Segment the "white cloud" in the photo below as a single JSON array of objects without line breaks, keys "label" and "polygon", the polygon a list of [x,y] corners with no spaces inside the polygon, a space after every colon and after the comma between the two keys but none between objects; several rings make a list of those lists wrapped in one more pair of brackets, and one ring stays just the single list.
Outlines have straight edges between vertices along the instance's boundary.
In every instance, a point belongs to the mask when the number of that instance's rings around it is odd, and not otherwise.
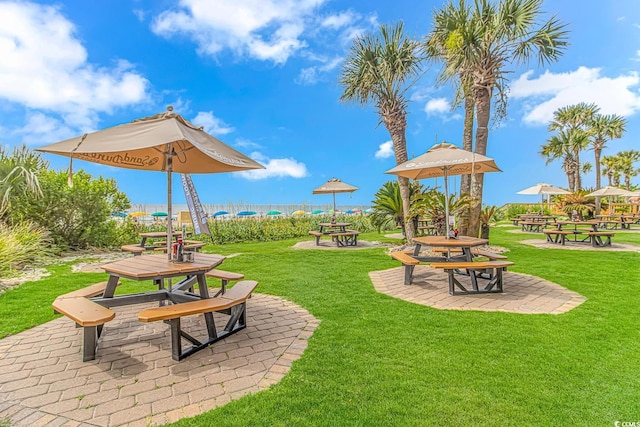
[{"label": "white cloud", "polygon": [[221,135],[225,135],[230,133],[234,131],[235,129],[227,124],[222,120],[214,116],[212,111],[207,112],[199,112],[196,117],[192,121],[192,123],[198,126],[203,126],[204,130],[208,133],[214,136]]},{"label": "white cloud", "polygon": [[378,145],[380,146],[379,147],[375,154],[375,158],[384,159],[391,157],[394,155],[393,144],[391,140]]},{"label": "white cloud", "polygon": [[552,73],[548,71],[536,78],[532,78],[534,71],[528,71],[511,84],[510,91],[510,96],[515,99],[523,99],[525,103],[525,111],[524,122],[534,125],[546,125],[553,119],[553,112],[559,108],[584,102],[598,104],[601,114],[617,114],[623,116],[629,116],[640,110],[640,94],[631,88],[637,88],[640,82],[640,78],[637,72],[633,72],[615,77],[602,76],[600,68],[579,67],[576,71],[564,73]]},{"label": "white cloud", "polygon": [[336,68],[342,63],[343,59],[342,57],[337,57],[330,60],[323,58],[318,58],[319,61],[323,62],[323,65],[303,68],[295,79],[295,83],[303,85],[311,85],[316,83],[323,78],[323,76]]},{"label": "white cloud", "polygon": [[235,145],[242,148],[251,149],[255,149],[262,148],[262,146],[252,141],[241,138],[239,138],[238,140],[237,138]]},{"label": "white cloud", "polygon": [[245,56],[277,63],[284,63],[293,54],[307,45],[302,36],[314,13],[327,0],[182,0],[180,8],[164,11],[153,22],[152,29],[155,33],[167,37],[178,35],[186,35],[196,41],[200,53],[214,56],[225,49],[229,49],[240,57]]},{"label": "white cloud", "polygon": [[347,26],[356,20],[356,15],[351,11],[347,11],[335,15],[331,15],[327,17],[321,22],[321,26],[330,28],[334,29],[338,29]]},{"label": "white cloud", "polygon": [[254,152],[249,156],[266,167],[266,169],[259,169],[240,172],[237,174],[249,180],[261,180],[271,178],[281,178],[285,177],[300,178],[306,177],[308,174],[306,165],[291,158],[271,159],[258,152]]},{"label": "white cloud", "polygon": [[450,111],[451,108],[449,102],[444,98],[432,98],[425,104],[424,110],[428,115],[439,114],[444,114]]},{"label": "white cloud", "polygon": [[23,128],[15,130],[13,133],[22,137],[22,141],[29,145],[38,144],[51,143],[77,136],[77,131],[67,126],[59,120],[50,116],[45,115],[40,112],[31,112],[27,114],[26,122]]},{"label": "white cloud", "polygon": [[59,8],[24,2],[0,2],[0,89],[0,98],[22,105],[30,109],[51,111],[61,115],[67,124],[87,130],[96,125],[98,112],[109,112],[118,107],[143,102],[147,97],[147,79],[135,72],[128,62],[120,60],[112,67],[107,68],[97,67],[87,62],[87,52],[76,36],[74,25],[59,13]]}]

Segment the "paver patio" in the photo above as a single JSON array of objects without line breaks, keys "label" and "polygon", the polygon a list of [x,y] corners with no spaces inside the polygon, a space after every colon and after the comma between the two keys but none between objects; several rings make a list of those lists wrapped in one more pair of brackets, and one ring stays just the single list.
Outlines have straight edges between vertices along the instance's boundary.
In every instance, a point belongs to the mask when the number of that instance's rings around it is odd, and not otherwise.
[{"label": "paver patio", "polygon": [[[82,329],[74,327],[74,323],[63,317],[7,338],[0,340],[0,420],[9,419],[12,426],[138,426],[159,425],[198,415],[246,395],[260,391],[279,381],[289,370],[292,362],[300,357],[319,322],[304,309],[281,298],[255,293],[247,303],[247,328],[179,362],[172,360],[169,326],[163,323],[141,323],[137,321],[137,312],[154,304],[144,304],[114,308],[117,317],[106,325],[94,361],[82,362],[81,349]],[[199,339],[207,333],[201,315],[183,319],[182,328]],[[225,326],[227,316],[215,314],[217,327]]]},{"label": "paver patio", "polygon": [[504,283],[504,292],[470,295],[450,295],[448,291],[448,277],[446,272],[431,268],[427,265],[417,265],[414,271],[412,285],[404,285],[404,268],[400,267],[368,273],[371,279],[375,289],[379,292],[404,300],[439,309],[498,311],[533,314],[560,314],[568,311],[583,303],[586,298],[559,285],[534,276],[519,273],[505,272],[503,277]]}]

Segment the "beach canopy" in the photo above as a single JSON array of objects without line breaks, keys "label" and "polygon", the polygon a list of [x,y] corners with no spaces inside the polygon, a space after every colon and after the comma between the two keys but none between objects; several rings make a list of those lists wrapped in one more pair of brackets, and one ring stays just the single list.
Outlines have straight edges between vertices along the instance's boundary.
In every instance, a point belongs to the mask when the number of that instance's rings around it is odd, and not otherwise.
[{"label": "beach canopy", "polygon": [[129,216],[133,217],[137,217],[148,216],[149,214],[145,212],[139,211],[138,212],[134,212],[129,214]]},{"label": "beach canopy", "polygon": [[292,216],[297,215],[305,215],[306,213],[306,212],[302,210],[298,210],[291,213]]},{"label": "beach canopy", "polygon": [[591,197],[617,196],[621,196],[632,197],[634,193],[625,189],[617,187],[611,186],[605,186],[586,195],[586,196]]},{"label": "beach canopy", "polygon": [[[173,107],[168,107],[166,112],[138,119],[131,122],[90,133],[38,148],[39,151],[70,157],[69,179],[71,184],[72,171],[71,162],[75,159],[124,168],[167,172],[167,193],[168,217],[172,218],[172,173],[176,172],[185,174],[233,172],[255,169],[265,169],[263,166],[204,131],[202,127],[195,126],[173,111]],[[167,242],[172,241],[173,228],[171,219],[167,223]],[[172,251],[167,251],[169,261],[172,256]]]},{"label": "beach canopy", "polygon": [[113,212],[112,211],[111,216],[120,217],[126,217],[127,215],[127,213],[123,212]]},{"label": "beach canopy", "polygon": [[538,183],[538,184],[517,192],[517,194],[528,195],[542,195],[541,210],[542,213],[543,209],[544,197],[546,194],[548,206],[550,204],[550,195],[564,195],[571,194],[570,192],[561,188],[545,183]]},{"label": "beach canopy", "polygon": [[444,142],[433,146],[423,154],[413,159],[406,161],[384,173],[393,174],[416,180],[427,178],[444,177],[446,238],[449,238],[449,205],[448,176],[493,172],[502,172],[491,158],[462,149],[453,144]]},{"label": "beach canopy", "polygon": [[336,201],[335,194],[338,193],[352,192],[358,190],[358,188],[349,184],[343,182],[339,179],[335,178],[332,178],[324,184],[317,188],[312,191],[312,194],[333,194],[333,210],[336,211]]},{"label": "beach canopy", "polygon": [[168,215],[168,213],[167,212],[159,211],[151,214],[151,216],[156,217],[167,217]]},{"label": "beach canopy", "polygon": [[324,210],[313,210],[312,213],[314,215],[321,214],[325,212]]},{"label": "beach canopy", "polygon": [[218,211],[213,214],[213,216],[214,218],[218,216],[224,215],[228,215],[229,213],[226,211]]},{"label": "beach canopy", "polygon": [[237,213],[237,216],[247,216],[256,215],[256,212],[254,211],[242,211]]},{"label": "beach canopy", "polygon": [[277,210],[271,210],[267,212],[266,215],[273,216],[277,215],[281,215],[283,213]]}]

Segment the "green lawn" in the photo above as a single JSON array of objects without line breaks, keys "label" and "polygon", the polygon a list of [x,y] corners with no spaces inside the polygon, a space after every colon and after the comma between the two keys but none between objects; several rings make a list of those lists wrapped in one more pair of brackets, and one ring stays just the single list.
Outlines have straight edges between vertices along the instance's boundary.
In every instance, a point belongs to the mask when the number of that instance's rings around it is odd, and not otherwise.
[{"label": "green lawn", "polygon": [[[291,250],[294,241],[207,247],[207,252],[242,255],[227,259],[222,268],[245,273],[247,278],[260,281],[258,292],[281,296],[304,307],[321,321],[304,353],[281,382],[266,391],[230,403],[214,411],[181,422],[176,425],[299,426],[391,425],[408,426],[441,425],[585,425],[613,425],[614,421],[637,421],[640,417],[640,295],[635,287],[640,284],[640,253],[538,249],[518,242],[543,235],[507,233],[515,227],[498,227],[491,230],[491,244],[510,248],[509,259],[517,263],[509,270],[540,276],[587,296],[587,302],[563,315],[528,315],[493,312],[441,311],[399,300],[376,293],[366,273],[398,266],[381,248],[347,251]],[[58,295],[105,278],[101,273],[71,273],[69,265],[50,267],[51,276],[0,295],[0,337],[54,319],[49,303]],[[640,233],[617,232],[613,242],[640,244]],[[360,240],[381,240],[378,234],[364,234]]]}]

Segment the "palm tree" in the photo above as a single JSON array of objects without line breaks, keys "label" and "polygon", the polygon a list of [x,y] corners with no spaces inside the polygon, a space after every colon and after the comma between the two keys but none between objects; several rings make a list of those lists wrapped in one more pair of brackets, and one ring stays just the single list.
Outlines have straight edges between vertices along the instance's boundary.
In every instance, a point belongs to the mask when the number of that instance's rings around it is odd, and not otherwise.
[{"label": "palm tree", "polygon": [[13,194],[20,194],[31,193],[37,196],[41,195],[41,191],[37,174],[41,170],[47,168],[48,163],[42,159],[41,154],[29,150],[24,143],[21,147],[14,147],[12,154],[8,152],[8,148],[0,146],[0,218],[3,218],[9,207],[11,202],[11,198]]},{"label": "palm tree", "polygon": [[620,171],[619,173],[618,168],[619,159],[615,156],[604,156],[601,160],[601,165],[603,166],[602,175],[606,175],[608,179],[608,185],[613,186],[617,176],[617,180],[619,183],[620,175]]},{"label": "palm tree", "polygon": [[[596,176],[596,190],[601,188],[601,179],[600,160],[602,151],[605,147],[608,141],[613,139],[621,138],[625,131],[626,121],[623,117],[616,115],[606,115],[596,114],[588,124],[591,136],[591,146],[594,152],[594,160]],[[600,214],[600,197],[596,197],[596,215]]]},{"label": "palm tree", "polygon": [[[473,79],[469,69],[462,67],[457,69],[448,67],[453,64],[447,61],[448,56],[455,51],[456,45],[452,43],[459,32],[465,31],[471,18],[471,10],[463,4],[456,8],[452,3],[448,3],[441,9],[434,11],[432,30],[425,40],[424,45],[427,58],[443,62],[443,67],[437,79],[437,84],[452,83],[456,86],[455,97],[451,108],[455,108],[464,103],[464,119],[462,141],[462,149],[473,152],[473,129],[475,113],[475,108],[473,94]],[[471,194],[471,175],[461,175],[460,194]],[[460,222],[460,232],[465,236],[468,232],[468,211]]]},{"label": "palm tree", "polygon": [[[443,34],[439,36],[439,40],[446,40],[445,62],[447,70],[462,70],[470,75],[477,122],[475,138],[475,152],[486,156],[488,140],[488,128],[491,116],[492,98],[497,93],[503,97],[506,92],[507,67],[512,63],[527,64],[534,56],[541,66],[556,61],[562,54],[567,44],[565,26],[554,17],[542,23],[537,22],[541,12],[542,0],[500,0],[497,5],[488,0],[475,0],[469,10],[470,18],[462,28],[455,25],[439,29]],[[482,206],[483,174],[476,174],[472,177],[471,196],[474,200],[470,212],[469,234],[477,237],[480,226],[480,214]],[[459,0],[457,4],[450,0],[443,10],[460,10],[462,16],[467,9],[466,0]]]},{"label": "palm tree", "polygon": [[[405,225],[402,200],[400,193],[399,184],[397,181],[390,181],[385,183],[375,194],[375,199],[372,203],[373,212],[370,216],[371,222],[378,230],[399,227],[405,232]],[[410,189],[411,197],[420,193],[420,185],[416,184],[410,183]]]},{"label": "palm tree", "polygon": [[618,156],[619,170],[624,177],[625,189],[630,190],[631,188],[631,179],[639,174],[640,174],[640,170],[633,165],[640,160],[640,152],[636,150],[626,150],[618,153],[617,158]]},{"label": "palm tree", "polygon": [[[579,130],[581,135],[589,132],[589,123],[592,122],[600,108],[595,104],[579,103],[579,104],[567,106],[560,108],[554,112],[553,120],[548,127],[548,131],[564,131],[572,135],[578,135]],[[574,178],[575,186],[571,191],[577,191],[582,188],[581,171],[580,152],[586,148],[588,144],[588,140],[581,137],[578,139],[574,139],[571,144],[573,151],[573,157],[578,166],[574,171],[575,175]]]},{"label": "palm tree", "polygon": [[[366,35],[355,39],[343,67],[339,80],[344,89],[340,101],[358,102],[362,105],[374,103],[381,120],[390,134],[394,149],[396,164],[400,164],[408,160],[406,147],[407,107],[408,102],[407,91],[415,82],[421,70],[422,59],[419,55],[418,42],[405,36],[402,22],[392,26],[382,24],[378,35]],[[405,220],[409,218],[410,200],[409,179],[398,176],[399,187]],[[410,242],[416,234],[413,223],[406,223],[406,237]]]},{"label": "palm tree", "polygon": [[563,159],[562,167],[567,177],[569,190],[573,192],[579,190],[579,181],[575,178],[580,176],[581,171],[579,162],[576,158],[576,151],[588,143],[588,134],[582,130],[577,128],[569,130],[562,130],[547,140],[547,144],[544,144],[541,148],[540,154],[547,158],[546,165],[554,160],[559,159]]}]

